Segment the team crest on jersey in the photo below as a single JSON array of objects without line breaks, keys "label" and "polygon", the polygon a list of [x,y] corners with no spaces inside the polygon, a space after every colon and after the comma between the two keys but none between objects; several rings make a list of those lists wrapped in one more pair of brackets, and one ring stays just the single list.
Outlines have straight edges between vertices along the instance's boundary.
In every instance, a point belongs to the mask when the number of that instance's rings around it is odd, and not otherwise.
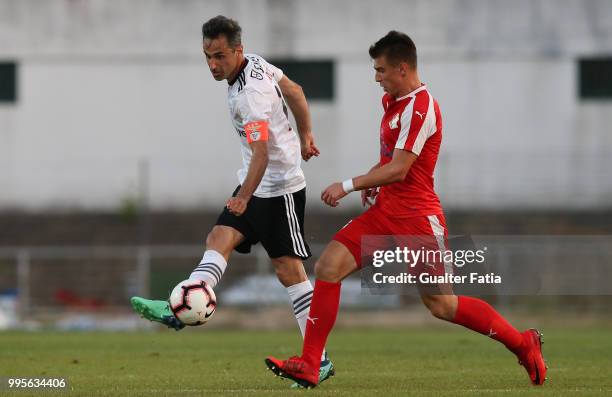
[{"label": "team crest on jersey", "polygon": [[263,121],[256,121],[254,122],[250,122],[245,125],[245,131],[247,135],[247,142],[250,143],[257,141],[268,141],[268,126],[267,122]]},{"label": "team crest on jersey", "polygon": [[398,128],[398,123],[400,118],[400,114],[398,113],[396,114],[395,114],[389,123],[389,127],[392,129]]}]

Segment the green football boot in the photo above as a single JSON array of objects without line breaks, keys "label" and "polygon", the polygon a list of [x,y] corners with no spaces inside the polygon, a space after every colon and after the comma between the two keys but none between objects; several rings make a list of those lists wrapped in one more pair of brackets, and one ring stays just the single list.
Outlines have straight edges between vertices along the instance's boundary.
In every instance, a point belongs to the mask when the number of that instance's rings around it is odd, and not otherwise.
[{"label": "green football boot", "polygon": [[175,317],[171,310],[167,301],[146,299],[139,297],[132,297],[130,301],[133,308],[140,316],[151,321],[158,322],[178,331],[185,327],[183,323]]}]

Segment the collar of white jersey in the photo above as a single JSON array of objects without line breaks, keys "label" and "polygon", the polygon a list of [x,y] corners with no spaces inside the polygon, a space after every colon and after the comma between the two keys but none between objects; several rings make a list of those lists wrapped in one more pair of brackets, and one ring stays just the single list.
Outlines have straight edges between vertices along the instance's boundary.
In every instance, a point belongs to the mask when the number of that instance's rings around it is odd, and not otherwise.
[{"label": "collar of white jersey", "polygon": [[249,62],[249,60],[245,57],[240,67],[238,72],[230,82],[228,79],[228,85],[231,86],[237,81],[240,75],[244,70],[247,66]]},{"label": "collar of white jersey", "polygon": [[427,89],[425,88],[427,88],[426,84],[422,84],[420,87],[414,90],[406,95],[395,99],[395,101],[399,101],[405,99],[409,97],[415,97],[417,93]]}]

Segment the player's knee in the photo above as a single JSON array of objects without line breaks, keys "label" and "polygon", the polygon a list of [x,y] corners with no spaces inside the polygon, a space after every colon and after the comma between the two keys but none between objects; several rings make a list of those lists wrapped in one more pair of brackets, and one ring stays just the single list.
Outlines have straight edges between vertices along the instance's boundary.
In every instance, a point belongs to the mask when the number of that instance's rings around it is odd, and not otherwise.
[{"label": "player's knee", "polygon": [[335,283],[342,281],[342,275],[339,268],[331,263],[321,258],[316,262],[315,267],[315,275],[317,279],[328,282]]},{"label": "player's knee", "polygon": [[296,284],[296,283],[300,282],[298,275],[294,272],[289,269],[280,267],[276,267],[275,272],[278,279],[285,287]]},{"label": "player's knee", "polygon": [[208,234],[206,238],[206,248],[212,250],[219,252],[224,255],[229,252],[233,249],[231,236],[227,236],[225,232],[215,226]]},{"label": "player's knee", "polygon": [[434,295],[423,298],[423,300],[426,306],[429,310],[432,315],[437,318],[450,321],[453,316],[453,310],[452,306],[449,301],[444,295]]},{"label": "player's knee", "polygon": [[276,276],[283,286],[287,287],[296,284],[300,282],[299,275],[289,269],[281,267],[276,267],[275,270]]},{"label": "player's knee", "polygon": [[293,257],[282,257],[284,258],[273,259],[272,262],[278,280],[286,287],[308,280],[308,278],[304,269],[301,259]]},{"label": "player's knee", "polygon": [[220,244],[220,239],[218,233],[215,232],[215,228],[213,230],[209,232],[206,238],[206,245],[207,249],[213,249],[217,248]]},{"label": "player's knee", "polygon": [[318,260],[315,265],[315,274],[317,279],[328,282],[335,283],[339,283],[346,277],[353,272],[357,270],[357,265],[354,260],[352,255],[346,247],[336,241],[332,240],[328,246],[324,251]]}]

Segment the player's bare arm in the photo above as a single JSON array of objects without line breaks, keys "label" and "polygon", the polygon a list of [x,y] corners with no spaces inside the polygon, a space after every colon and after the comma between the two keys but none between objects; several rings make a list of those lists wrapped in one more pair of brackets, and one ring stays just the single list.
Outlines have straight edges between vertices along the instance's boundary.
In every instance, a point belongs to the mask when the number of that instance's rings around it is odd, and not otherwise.
[{"label": "player's bare arm", "polygon": [[392,160],[388,163],[382,166],[373,169],[366,174],[353,178],[354,190],[361,190],[371,188],[376,188],[396,182],[404,180],[414,162],[417,158],[416,154],[412,152],[400,149],[395,149],[393,155]]},{"label": "player's bare arm", "polygon": [[300,137],[302,158],[307,162],[312,156],[317,156],[321,153],[314,143],[314,137],[312,133],[311,118],[306,98],[303,91],[302,87],[284,75],[279,82],[279,86],[284,97],[289,107],[295,118],[297,126],[298,133]]},{"label": "player's bare arm", "polygon": [[328,205],[335,207],[339,204],[339,200],[344,197],[353,190],[361,190],[375,188],[403,180],[406,176],[410,168],[418,156],[410,151],[395,149],[393,156],[391,161],[385,165],[373,168],[367,174],[352,178],[352,186],[348,187],[343,186],[343,183],[338,182],[334,183],[328,187],[322,192],[321,199]]},{"label": "player's bare arm", "polygon": [[229,199],[226,204],[229,211],[233,214],[239,216],[243,214],[247,207],[248,202],[259,185],[267,168],[269,159],[268,154],[267,140],[251,141],[250,145],[252,152],[252,156],[247,175],[241,187],[236,196]]}]

